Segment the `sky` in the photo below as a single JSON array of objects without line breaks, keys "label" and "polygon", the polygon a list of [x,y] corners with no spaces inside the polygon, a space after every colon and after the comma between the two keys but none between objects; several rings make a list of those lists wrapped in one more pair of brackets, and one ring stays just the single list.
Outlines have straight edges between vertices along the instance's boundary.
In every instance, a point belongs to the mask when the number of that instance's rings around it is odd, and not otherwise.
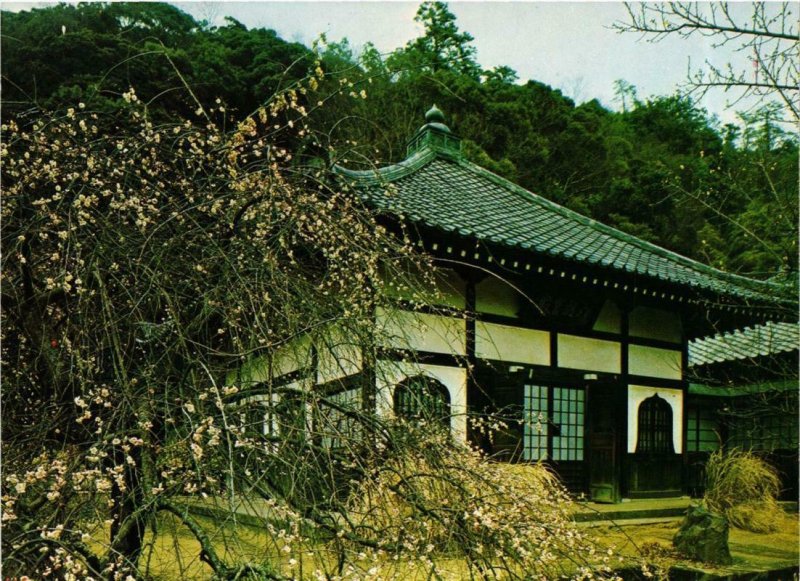
[{"label": "sky", "polygon": [[[612,29],[613,22],[626,18],[626,9],[621,2],[450,1],[449,7],[460,29],[473,35],[479,63],[485,68],[506,65],[517,71],[521,81],[532,79],[548,84],[579,103],[596,98],[606,107],[618,109],[621,104],[615,97],[615,82],[621,78],[636,87],[640,98],[674,94],[686,79],[689,63],[701,64],[707,59],[720,63],[735,58],[728,49],[714,49],[710,39],[700,37],[689,39],[668,38],[658,43],[646,42],[634,33],[620,34]],[[422,26],[414,22],[418,2],[306,2],[174,2],[177,6],[199,19],[221,24],[225,15],[232,16],[247,26],[272,28],[284,39],[309,44],[323,32],[332,41],[347,38],[356,48],[370,41],[382,52],[390,52],[423,33]],[[726,107],[733,96],[719,91],[705,97],[699,104],[718,116],[723,123],[736,122],[738,107]]]},{"label": "sky", "polygon": [[[697,36],[689,39],[669,38],[657,43],[647,42],[634,33],[620,34],[612,29],[613,23],[626,18],[626,9],[621,2],[456,1],[449,2],[449,9],[455,14],[459,28],[473,35],[479,64],[486,68],[505,65],[517,71],[521,82],[531,79],[548,84],[579,103],[596,98],[606,107],[617,109],[622,105],[615,97],[615,81],[622,79],[636,87],[640,98],[674,94],[686,79],[689,66],[699,66],[707,59],[719,64],[740,58],[727,48],[713,48],[711,39]],[[423,33],[422,27],[413,21],[418,2],[321,1],[295,1],[277,2],[172,2],[197,19],[204,19],[214,24],[224,24],[224,16],[232,16],[247,26],[273,28],[282,38],[308,45],[323,32],[331,42],[347,38],[356,49],[371,41],[380,51],[388,53]],[[747,104],[728,105],[735,95],[715,90],[698,103],[725,123],[737,122],[736,112]],[[46,4],[42,2],[4,3],[4,9],[18,10]],[[749,3],[741,3],[736,9],[747,11]]]}]

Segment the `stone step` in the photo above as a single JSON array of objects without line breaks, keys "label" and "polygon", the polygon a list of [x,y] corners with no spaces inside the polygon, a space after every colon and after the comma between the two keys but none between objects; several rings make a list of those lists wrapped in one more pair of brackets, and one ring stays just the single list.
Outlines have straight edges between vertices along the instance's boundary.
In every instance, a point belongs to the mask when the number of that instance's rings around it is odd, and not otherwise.
[{"label": "stone step", "polygon": [[576,522],[607,521],[674,518],[683,516],[692,500],[687,498],[669,499],[637,500],[615,504],[600,504],[590,503],[580,504],[573,517]]}]

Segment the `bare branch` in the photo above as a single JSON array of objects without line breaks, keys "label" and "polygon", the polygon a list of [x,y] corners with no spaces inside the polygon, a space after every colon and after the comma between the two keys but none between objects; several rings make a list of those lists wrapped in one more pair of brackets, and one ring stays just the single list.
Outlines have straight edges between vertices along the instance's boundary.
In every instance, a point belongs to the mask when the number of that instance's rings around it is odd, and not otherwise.
[{"label": "bare branch", "polygon": [[741,6],[719,3],[672,2],[668,3],[626,3],[627,19],[614,23],[613,28],[619,32],[636,32],[650,42],[658,42],[670,36],[688,38],[696,34],[712,39],[714,48],[728,46],[751,61],[754,67],[752,78],[745,70],[735,71],[732,63],[728,63],[724,71],[706,61],[704,69],[689,72],[686,84],[686,92],[703,95],[708,89],[739,90],[742,98],[751,95],[766,98],[777,96],[793,119],[800,120],[800,110],[798,106],[798,85],[800,81],[797,20],[790,3],[774,4],[760,2],[752,3],[749,17],[733,13]]}]

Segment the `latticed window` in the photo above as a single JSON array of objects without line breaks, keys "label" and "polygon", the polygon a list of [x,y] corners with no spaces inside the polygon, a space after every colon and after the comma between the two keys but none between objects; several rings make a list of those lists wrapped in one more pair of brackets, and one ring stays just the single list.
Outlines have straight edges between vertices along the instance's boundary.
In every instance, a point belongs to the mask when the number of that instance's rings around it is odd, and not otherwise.
[{"label": "latticed window", "polygon": [[279,432],[287,438],[300,440],[306,438],[306,407],[302,399],[295,395],[286,394],[281,397],[276,406],[275,413]]},{"label": "latticed window", "polygon": [[666,401],[656,394],[646,399],[640,404],[638,412],[638,435],[636,453],[674,453],[672,433],[672,408]]},{"label": "latticed window", "polygon": [[552,461],[582,461],[584,457],[584,430],[585,422],[584,409],[585,393],[583,389],[551,386],[524,385],[524,438],[523,459],[528,460],[542,460],[548,458],[548,439],[552,453]]},{"label": "latticed window", "polygon": [[584,390],[553,387],[553,420],[554,426],[552,444],[553,460],[560,461],[583,461],[584,445]]},{"label": "latticed window", "polygon": [[690,407],[686,409],[687,421],[686,446],[688,452],[710,452],[719,449],[719,427],[712,410],[702,407]]},{"label": "latticed window", "polygon": [[328,395],[322,403],[316,408],[315,431],[321,438],[321,445],[330,448],[337,448],[349,445],[360,439],[361,427],[358,419],[352,416],[350,412],[358,412],[362,407],[362,389],[351,389]]},{"label": "latticed window", "polygon": [[549,390],[548,386],[524,385],[524,441],[523,456],[525,460],[542,460],[547,459],[549,428],[548,417],[549,413],[548,396]]},{"label": "latticed window", "polygon": [[407,380],[396,386],[394,393],[394,410],[397,417],[412,420],[437,421],[446,426],[449,426],[450,406],[450,396],[446,387],[437,381],[426,377],[418,376]]},{"label": "latticed window", "polygon": [[253,437],[264,436],[267,425],[267,407],[265,402],[254,399],[249,401],[244,402],[240,408],[239,413],[240,422],[246,435]]},{"label": "latticed window", "polygon": [[768,452],[782,449],[789,450],[796,449],[798,445],[798,425],[797,415],[789,413],[781,414],[774,412],[770,415],[757,415],[753,417],[733,417],[729,422],[730,437],[728,442],[729,446]]}]

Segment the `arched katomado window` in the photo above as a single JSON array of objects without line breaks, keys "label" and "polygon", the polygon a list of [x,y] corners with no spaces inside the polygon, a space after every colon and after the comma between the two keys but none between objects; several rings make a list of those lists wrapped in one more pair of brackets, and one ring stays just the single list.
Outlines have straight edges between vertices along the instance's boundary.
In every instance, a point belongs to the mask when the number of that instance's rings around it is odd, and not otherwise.
[{"label": "arched katomado window", "polygon": [[450,397],[449,392],[445,386],[436,380],[422,376],[417,376],[405,380],[396,386],[394,393],[394,411],[397,417],[410,420],[439,421],[443,426],[449,426],[450,406]]},{"label": "arched katomado window", "polygon": [[638,412],[638,433],[636,453],[645,453],[654,454],[674,452],[672,432],[673,420],[672,407],[657,394],[646,399],[640,404]]}]

